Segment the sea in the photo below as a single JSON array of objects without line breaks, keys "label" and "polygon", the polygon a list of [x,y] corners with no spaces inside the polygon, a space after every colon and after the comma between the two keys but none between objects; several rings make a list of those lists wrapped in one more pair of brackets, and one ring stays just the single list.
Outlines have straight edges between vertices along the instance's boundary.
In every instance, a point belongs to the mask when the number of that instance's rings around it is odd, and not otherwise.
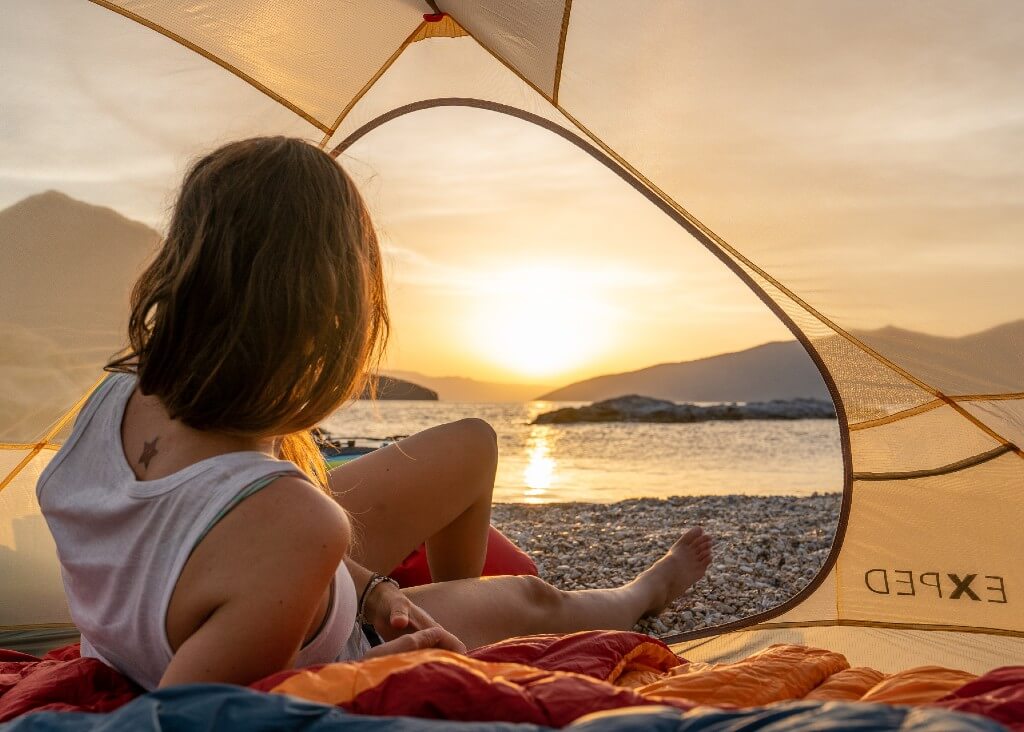
[{"label": "sea", "polygon": [[342,438],[375,438],[358,444],[379,444],[378,439],[409,435],[433,426],[468,417],[478,417],[490,423],[498,435],[499,457],[494,496],[496,502],[529,503],[581,502],[608,503],[632,498],[704,495],[806,495],[841,491],[843,474],[839,430],[836,420],[718,421],[684,424],[590,423],[555,425],[530,425],[537,414],[559,408],[584,404],[563,402],[465,403],[439,401],[359,401],[338,411],[320,426]]}]

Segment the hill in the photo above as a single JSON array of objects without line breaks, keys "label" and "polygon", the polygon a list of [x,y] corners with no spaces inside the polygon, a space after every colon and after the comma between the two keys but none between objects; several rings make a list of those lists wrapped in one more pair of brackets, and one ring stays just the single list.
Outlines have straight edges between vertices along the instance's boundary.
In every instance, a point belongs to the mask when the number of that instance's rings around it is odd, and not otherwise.
[{"label": "hill", "polygon": [[1024,319],[1002,324],[979,332],[958,337],[935,336],[891,326],[871,331],[856,331],[856,335],[869,345],[897,362],[920,379],[948,394],[1018,393],[1024,390]]},{"label": "hill", "polygon": [[816,367],[797,341],[768,343],[742,351],[685,362],[661,364],[630,372],[600,376],[571,384],[542,395],[538,399],[556,401],[599,401],[627,394],[639,394],[659,399],[690,402],[753,401],[805,398],[829,399],[828,391]]},{"label": "hill", "polygon": [[[376,391],[375,398],[381,400],[413,400],[438,401],[438,396],[437,392],[406,380],[388,376],[382,375],[376,377]],[[370,387],[368,385],[359,398],[364,399],[369,399]]]},{"label": "hill", "polygon": [[459,402],[519,402],[533,400],[539,392],[546,390],[549,386],[534,384],[521,384],[480,381],[464,377],[434,377],[411,371],[390,370],[389,375],[421,385],[437,392],[440,400]]}]

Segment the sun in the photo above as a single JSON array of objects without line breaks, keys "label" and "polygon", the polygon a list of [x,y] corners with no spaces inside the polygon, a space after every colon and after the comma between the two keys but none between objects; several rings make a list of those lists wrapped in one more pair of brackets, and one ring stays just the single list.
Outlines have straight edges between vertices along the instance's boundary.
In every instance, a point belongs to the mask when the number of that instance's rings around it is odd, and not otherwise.
[{"label": "sun", "polygon": [[474,299],[475,314],[470,318],[468,342],[476,353],[495,367],[520,376],[533,378],[554,377],[584,366],[608,347],[611,313],[592,277],[567,267],[549,265],[524,267],[491,276]]}]

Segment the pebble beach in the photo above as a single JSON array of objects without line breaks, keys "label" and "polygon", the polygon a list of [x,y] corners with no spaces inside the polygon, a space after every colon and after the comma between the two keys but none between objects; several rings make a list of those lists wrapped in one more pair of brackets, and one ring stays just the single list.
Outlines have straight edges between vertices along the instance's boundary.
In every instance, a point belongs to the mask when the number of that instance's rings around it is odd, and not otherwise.
[{"label": "pebble beach", "polygon": [[541,577],[558,587],[568,590],[611,587],[627,582],[661,556],[688,526],[701,525],[715,540],[713,561],[705,577],[657,618],[644,619],[635,630],[661,636],[722,624],[777,606],[804,588],[822,565],[830,549],[840,510],[841,493],[821,493],[808,496],[685,496],[662,499],[634,499],[614,503],[494,504],[492,523],[535,559]]}]

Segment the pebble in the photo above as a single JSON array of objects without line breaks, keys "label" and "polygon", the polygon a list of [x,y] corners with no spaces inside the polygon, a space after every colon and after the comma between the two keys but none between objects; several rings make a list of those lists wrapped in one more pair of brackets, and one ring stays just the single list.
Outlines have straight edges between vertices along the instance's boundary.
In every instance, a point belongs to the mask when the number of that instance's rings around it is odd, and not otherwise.
[{"label": "pebble", "polygon": [[634,629],[661,637],[731,622],[782,604],[810,582],[827,557],[840,513],[841,493],[817,493],[807,497],[777,496],[679,496],[666,499],[633,499],[617,503],[493,504],[492,523],[535,559],[540,576],[559,588],[571,590],[613,587],[629,581],[663,555],[685,529],[700,524],[715,540],[713,560],[704,578],[659,616],[641,621]]}]

